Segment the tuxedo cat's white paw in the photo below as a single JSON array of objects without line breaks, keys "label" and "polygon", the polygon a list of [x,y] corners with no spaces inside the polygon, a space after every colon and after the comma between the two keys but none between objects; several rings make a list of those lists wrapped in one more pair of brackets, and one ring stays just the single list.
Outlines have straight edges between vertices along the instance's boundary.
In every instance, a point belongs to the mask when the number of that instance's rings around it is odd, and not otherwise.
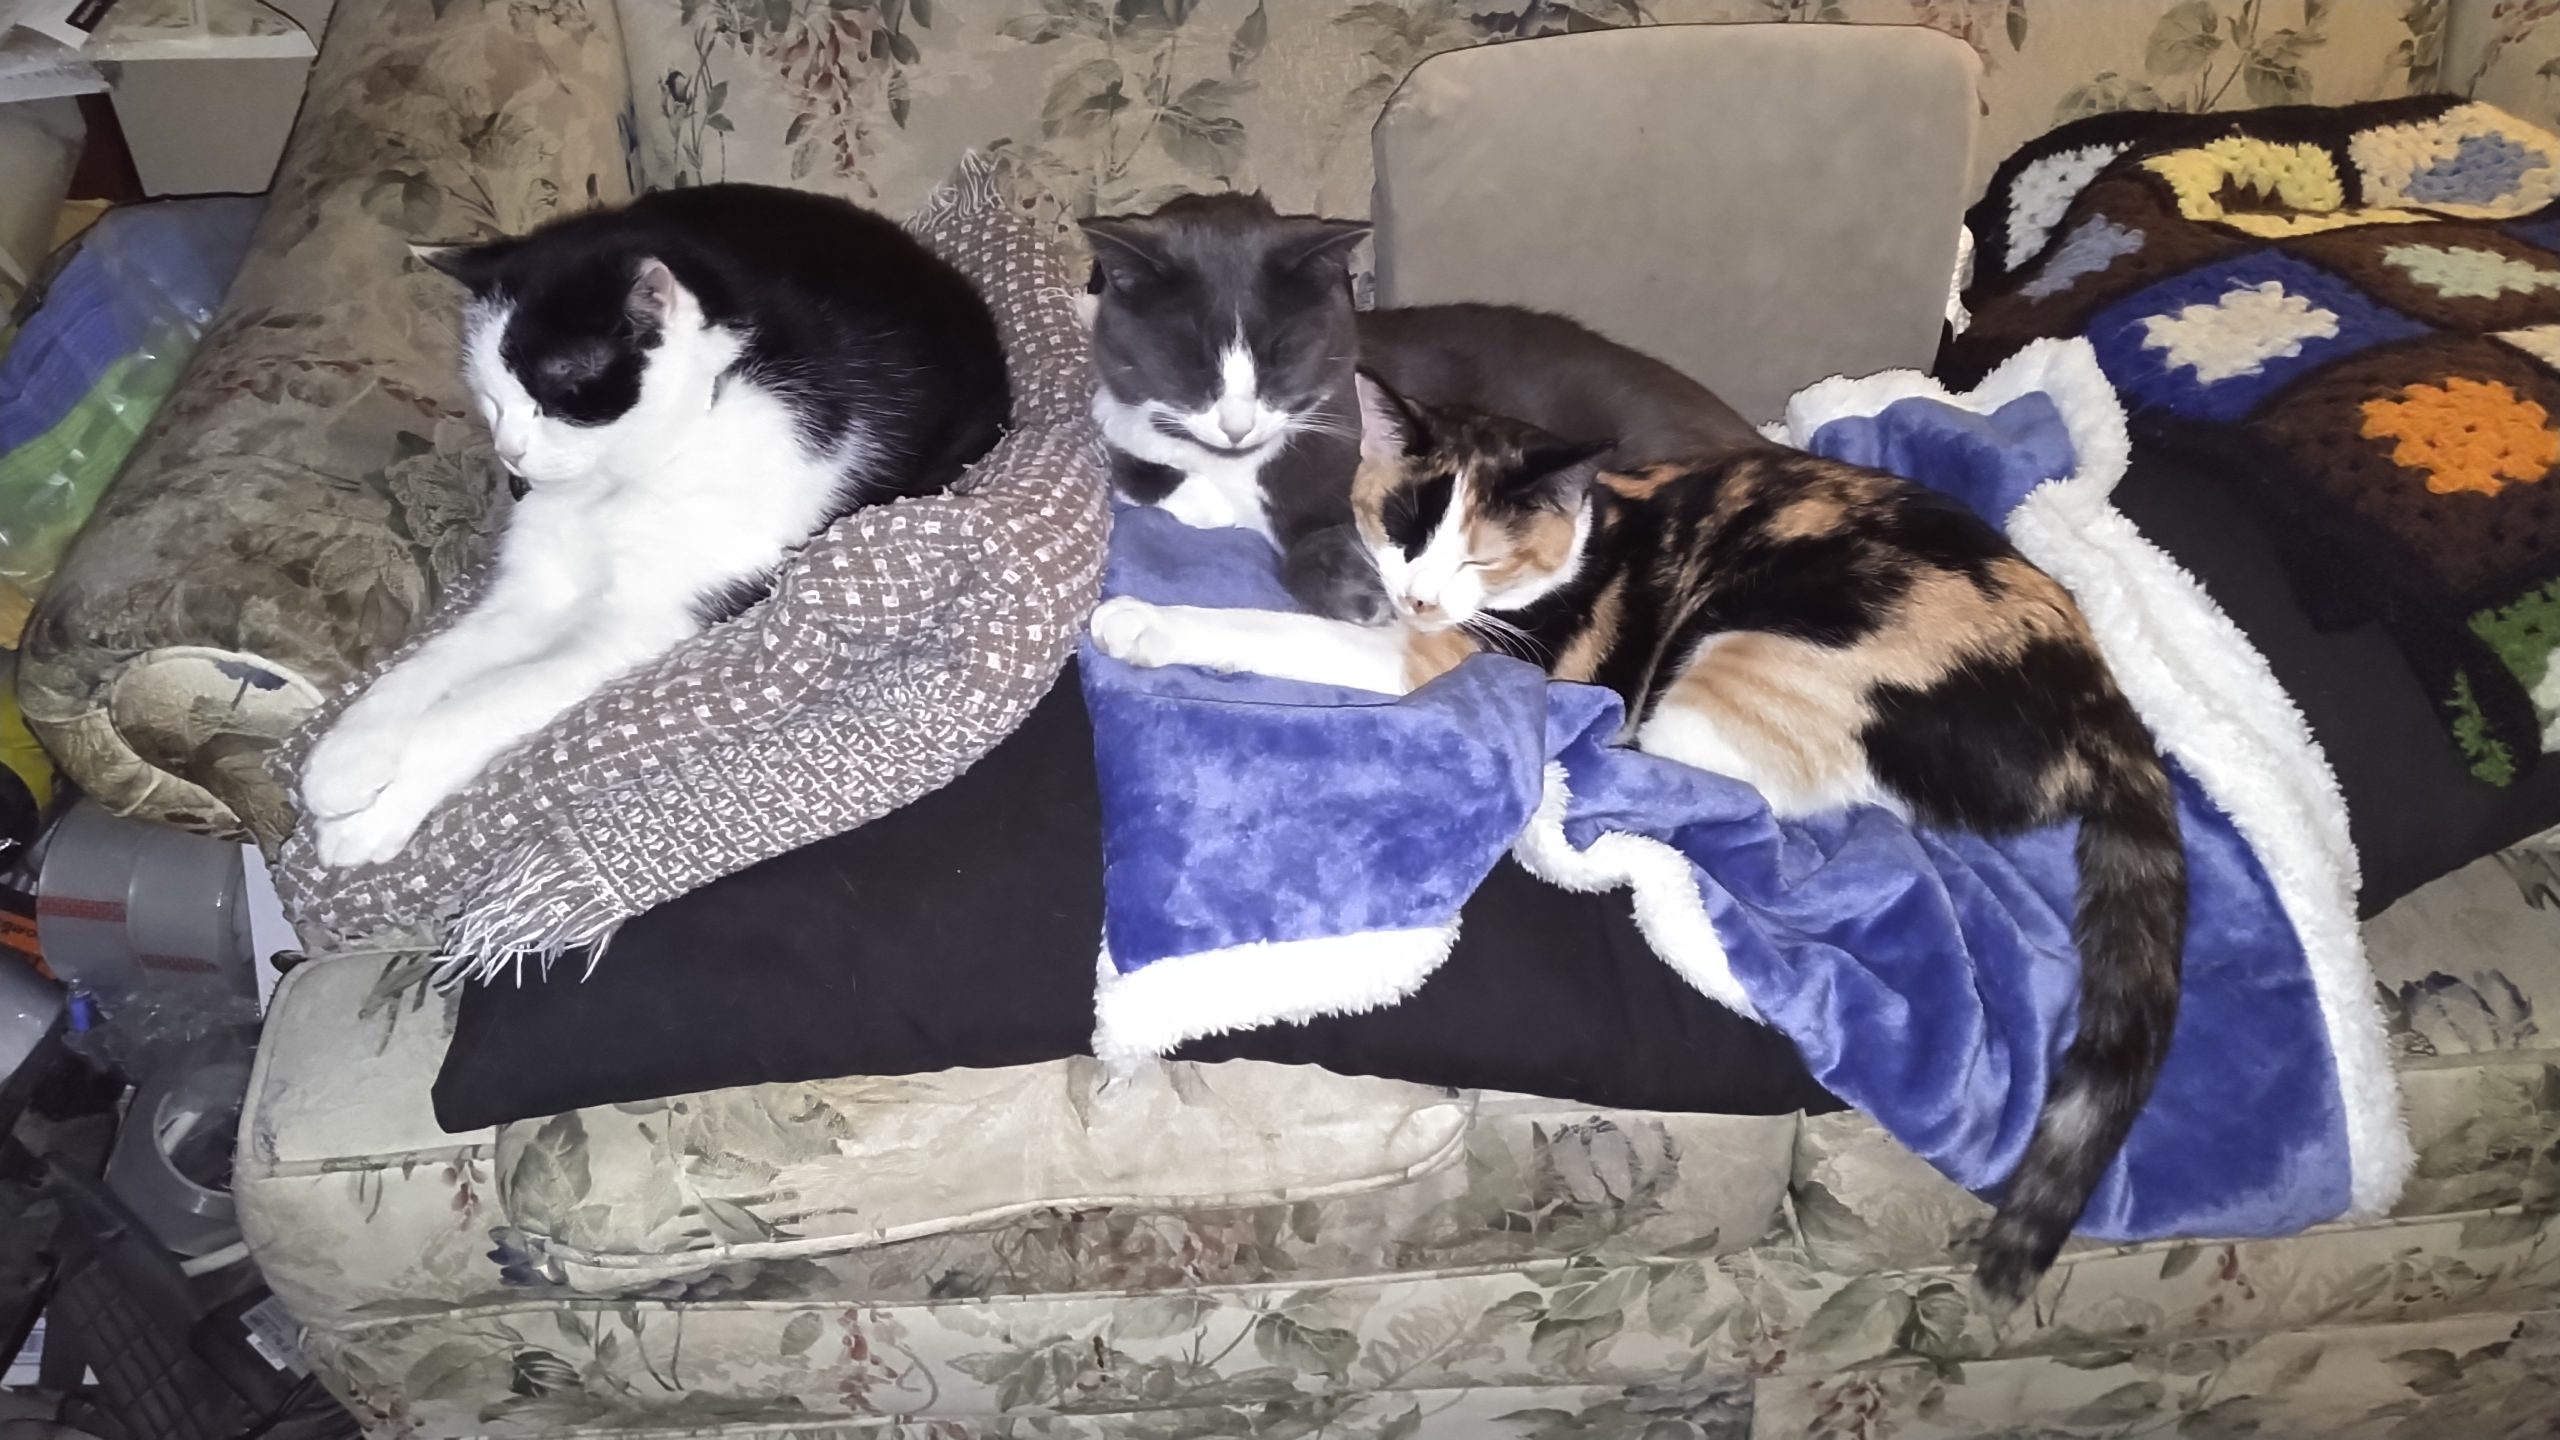
[{"label": "tuxedo cat's white paw", "polygon": [[411,749],[408,728],[367,722],[352,712],[316,744],[304,768],[300,795],[309,812],[322,820],[348,816],[366,808],[397,780],[404,755]]},{"label": "tuxedo cat's white paw", "polygon": [[382,791],[372,802],[354,813],[322,818],[315,823],[315,851],[322,864],[330,869],[383,864],[398,856],[446,793],[445,788],[403,777]]},{"label": "tuxedo cat's white paw", "polygon": [[1165,608],[1124,595],[1107,600],[1096,609],[1089,627],[1097,648],[1110,657],[1140,667],[1153,668],[1189,662],[1181,652],[1178,622]]}]

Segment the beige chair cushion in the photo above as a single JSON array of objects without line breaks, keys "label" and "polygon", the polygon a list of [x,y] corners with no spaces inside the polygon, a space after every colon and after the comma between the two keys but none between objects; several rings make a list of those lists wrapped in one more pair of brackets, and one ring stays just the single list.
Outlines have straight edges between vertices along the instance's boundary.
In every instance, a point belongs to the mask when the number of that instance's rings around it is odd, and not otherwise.
[{"label": "beige chair cushion", "polygon": [[[1968,191],[1979,61],[1966,45],[1921,27],[1762,24],[1664,27],[1570,35],[1442,54],[1418,66],[1395,94],[1374,132],[1377,297],[1381,306],[1500,300],[1563,312],[1681,367],[1756,422],[1774,418],[1790,393],[1823,377],[1929,364],[1939,339]],[[1629,173],[1653,177],[1639,199],[1630,199]]]}]

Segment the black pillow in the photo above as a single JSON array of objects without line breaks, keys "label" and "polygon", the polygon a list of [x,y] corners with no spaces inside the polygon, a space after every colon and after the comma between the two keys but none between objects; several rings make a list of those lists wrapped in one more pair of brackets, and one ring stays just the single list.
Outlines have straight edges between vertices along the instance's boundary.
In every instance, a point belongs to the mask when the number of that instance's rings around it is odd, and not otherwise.
[{"label": "black pillow", "polygon": [[[433,1096],[438,1121],[454,1132],[584,1107],[755,1083],[1033,1063],[1088,1051],[1101,913],[1099,817],[1089,725],[1073,667],[1020,729],[951,785],[857,830],[776,858],[640,915],[623,927],[590,978],[574,958],[543,977],[467,990]],[[1576,896],[1541,883],[1506,861],[1468,903],[1454,954],[1414,996],[1387,1010],[1219,1037],[1183,1050],[1185,1059],[1261,1059],[1453,1087],[1516,1091],[1610,1107],[1743,1114],[1839,1109],[1784,1038],[1696,994],[1643,943],[1624,896]]]},{"label": "black pillow", "polygon": [[2216,473],[2250,461],[2246,454],[2180,449],[2145,438],[2115,496],[2116,504],[2150,539],[2185,566],[2252,640],[2301,711],[2339,779],[2361,863],[2360,914],[2370,917],[2413,890],[2482,856],[2560,824],[2560,764],[2539,763],[2514,787],[2496,787],[2473,777],[2423,686],[2395,643],[2376,625],[2322,634],[2297,602],[2276,552],[2255,512]]}]

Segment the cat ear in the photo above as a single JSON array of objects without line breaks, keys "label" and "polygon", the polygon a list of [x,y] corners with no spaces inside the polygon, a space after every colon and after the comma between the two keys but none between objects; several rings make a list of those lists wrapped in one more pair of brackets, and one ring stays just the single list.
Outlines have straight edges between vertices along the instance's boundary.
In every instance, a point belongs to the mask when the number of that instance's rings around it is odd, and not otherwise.
[{"label": "cat ear", "polygon": [[501,264],[522,243],[517,238],[505,238],[481,243],[466,242],[426,244],[412,243],[408,252],[420,262],[461,283],[476,294],[487,291]]},{"label": "cat ear", "polygon": [[1544,503],[1559,505],[1573,503],[1598,472],[1590,463],[1614,448],[1614,441],[1572,442],[1547,438],[1522,450],[1518,474],[1523,488]]},{"label": "cat ear", "polygon": [[1613,448],[1613,441],[1574,442],[1551,440],[1530,447],[1523,452],[1522,460],[1524,473],[1539,475],[1551,475],[1581,465],[1606,453]]},{"label": "cat ear", "polygon": [[1372,227],[1367,221],[1324,219],[1292,219],[1290,237],[1274,251],[1274,258],[1288,269],[1304,269],[1322,262],[1347,263],[1349,252],[1371,233]]},{"label": "cat ear", "polygon": [[1355,372],[1355,386],[1360,418],[1360,453],[1364,459],[1395,461],[1427,448],[1427,438],[1419,417],[1410,406],[1378,377],[1364,368]]},{"label": "cat ear", "polygon": [[632,287],[626,302],[628,313],[634,321],[646,327],[664,325],[674,314],[681,287],[670,268],[656,257],[645,257],[638,263]]},{"label": "cat ear", "polygon": [[1111,285],[1127,288],[1161,276],[1165,268],[1162,256],[1154,249],[1153,238],[1143,221],[1120,218],[1096,218],[1080,222],[1080,228],[1090,244],[1098,278],[1106,278]]}]

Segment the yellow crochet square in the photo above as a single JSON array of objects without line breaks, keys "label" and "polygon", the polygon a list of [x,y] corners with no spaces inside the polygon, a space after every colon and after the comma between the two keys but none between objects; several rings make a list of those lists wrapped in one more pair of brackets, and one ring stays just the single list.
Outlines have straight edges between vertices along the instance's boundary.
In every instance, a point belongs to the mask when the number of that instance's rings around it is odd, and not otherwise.
[{"label": "yellow crochet square", "polygon": [[[2170,186],[2182,215],[2193,220],[2212,222],[2261,238],[2281,238],[2365,225],[2418,222],[2431,217],[2389,209],[2344,209],[2345,189],[2331,155],[2320,145],[2278,143],[2243,137],[2227,137],[2206,144],[2153,157],[2144,164]],[[2228,211],[2219,197],[2234,185],[2274,200],[2283,211]]]}]

